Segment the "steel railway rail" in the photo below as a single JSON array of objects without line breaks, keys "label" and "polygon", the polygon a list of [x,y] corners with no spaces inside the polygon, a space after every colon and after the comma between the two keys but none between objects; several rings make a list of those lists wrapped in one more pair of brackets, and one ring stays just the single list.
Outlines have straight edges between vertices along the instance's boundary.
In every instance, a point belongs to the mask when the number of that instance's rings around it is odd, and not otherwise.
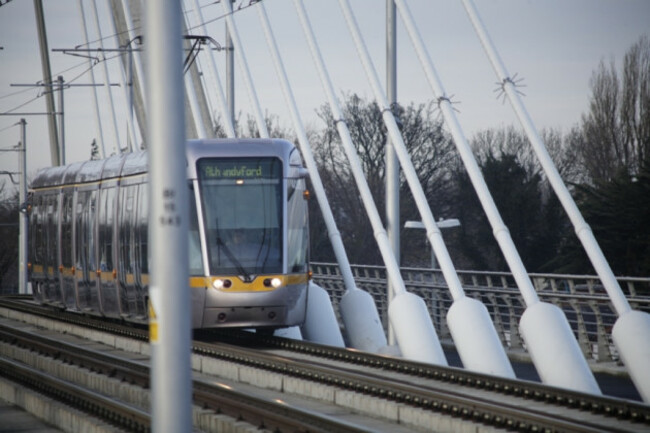
[{"label": "steel railway rail", "polygon": [[[336,389],[363,394],[365,398],[392,402],[397,405],[407,406],[426,413],[434,413],[441,416],[462,419],[487,426],[525,431],[650,431],[650,407],[636,402],[588,395],[528,382],[515,381],[477,374],[458,369],[434,366],[288,340],[266,338],[260,339],[245,333],[219,333],[203,335],[203,341],[193,343],[195,353],[232,363],[266,371],[268,375],[297,378]],[[122,327],[119,332],[127,332],[134,338],[146,339],[146,331]],[[237,340],[238,348],[225,343],[226,339],[230,342]],[[259,347],[275,348],[262,352]],[[253,350],[246,347],[252,345],[259,349]]]},{"label": "steel railway rail", "polygon": [[[200,380],[194,380],[193,393],[194,404],[244,421],[265,431],[284,432],[334,432],[353,433],[370,431],[342,420],[283,404],[273,400],[244,393]],[[150,418],[147,412],[72,383],[55,378],[36,369],[17,362],[0,358],[0,376],[19,383],[104,421],[129,431],[141,432],[150,431]],[[149,388],[149,367],[143,363],[65,343],[60,340],[47,337],[6,325],[0,324],[0,342],[21,347],[84,369],[129,383]]]}]

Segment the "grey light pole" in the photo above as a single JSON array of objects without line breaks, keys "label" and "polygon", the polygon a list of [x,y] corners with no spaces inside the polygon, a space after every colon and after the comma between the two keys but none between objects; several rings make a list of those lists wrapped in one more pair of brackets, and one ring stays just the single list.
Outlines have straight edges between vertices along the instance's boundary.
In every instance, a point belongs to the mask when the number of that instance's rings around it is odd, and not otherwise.
[{"label": "grey light pole", "polygon": [[190,295],[188,291],[188,191],[186,175],[183,57],[181,30],[182,11],[180,0],[162,0],[146,3],[147,97],[150,178],[149,183],[150,211],[149,216],[149,254],[151,261],[149,295],[149,309],[151,356],[152,395],[151,414],[153,432],[192,432],[191,407],[192,403],[191,376],[191,322]]},{"label": "grey light pole", "polygon": [[[441,219],[435,223],[440,229],[447,228],[457,227],[461,225],[459,220],[454,218],[450,219]],[[406,221],[404,227],[406,228],[423,229],[427,229],[421,221]],[[437,269],[437,262],[434,250],[432,247],[431,254],[431,269]]]}]

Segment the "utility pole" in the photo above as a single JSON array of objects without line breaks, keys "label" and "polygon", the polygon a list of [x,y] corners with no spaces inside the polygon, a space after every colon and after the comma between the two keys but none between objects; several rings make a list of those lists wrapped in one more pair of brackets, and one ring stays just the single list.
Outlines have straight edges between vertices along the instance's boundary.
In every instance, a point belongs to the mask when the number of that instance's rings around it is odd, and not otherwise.
[{"label": "utility pole", "polygon": [[59,157],[60,165],[66,165],[65,148],[65,139],[64,116],[64,80],[62,76],[58,76],[59,102]]},{"label": "utility pole", "polygon": [[[34,0],[34,5],[38,34],[44,85],[51,90],[52,88],[51,70],[49,58],[49,53],[43,9],[42,0]],[[50,141],[51,161],[53,166],[61,165],[59,157],[59,148],[56,119],[54,98],[52,92],[45,92],[46,100],[46,111],[49,113],[48,118],[48,124]]]},{"label": "utility pole", "polygon": [[28,217],[26,204],[27,196],[26,161],[26,121],[22,117],[19,122],[21,129],[21,140],[18,147],[19,155],[20,185],[19,183],[19,294],[28,294],[27,281],[27,269]]},{"label": "utility pole", "polygon": [[[226,21],[226,29],[225,33],[226,43],[225,42],[226,50],[226,94],[228,110],[229,110],[233,125],[235,127],[235,94],[234,71],[234,48],[230,33],[229,27]],[[224,0],[228,2],[232,0]]]}]

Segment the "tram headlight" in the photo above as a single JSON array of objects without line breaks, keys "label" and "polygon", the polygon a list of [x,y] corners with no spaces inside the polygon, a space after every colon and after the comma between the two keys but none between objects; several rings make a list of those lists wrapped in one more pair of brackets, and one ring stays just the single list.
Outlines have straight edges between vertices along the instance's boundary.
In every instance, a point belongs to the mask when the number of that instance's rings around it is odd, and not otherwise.
[{"label": "tram headlight", "polygon": [[215,279],[212,284],[215,289],[219,290],[223,288],[227,289],[231,287],[233,285],[232,284],[231,280],[227,279]]},{"label": "tram headlight", "polygon": [[280,278],[275,277],[273,278],[266,278],[263,282],[266,287],[270,287],[277,288],[281,286],[282,282]]}]

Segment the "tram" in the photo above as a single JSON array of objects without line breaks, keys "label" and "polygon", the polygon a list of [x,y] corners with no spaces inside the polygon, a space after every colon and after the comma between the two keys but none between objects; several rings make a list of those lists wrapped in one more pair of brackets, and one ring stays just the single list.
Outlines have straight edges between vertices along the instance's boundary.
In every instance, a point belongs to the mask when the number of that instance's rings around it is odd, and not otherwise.
[{"label": "tram", "polygon": [[[274,139],[226,139],[222,140],[189,140],[186,145],[187,170],[190,210],[188,257],[177,257],[188,261],[190,274],[187,287],[191,296],[193,328],[236,327],[271,329],[299,325],[305,321],[309,276],[309,249],[306,177],[307,173],[297,148],[289,141]],[[28,271],[35,299],[39,302],[91,315],[142,323],[148,322],[148,286],[151,273],[148,250],[150,241],[148,229],[149,209],[147,151],[142,151],[40,170],[30,186],[29,243]]]}]

